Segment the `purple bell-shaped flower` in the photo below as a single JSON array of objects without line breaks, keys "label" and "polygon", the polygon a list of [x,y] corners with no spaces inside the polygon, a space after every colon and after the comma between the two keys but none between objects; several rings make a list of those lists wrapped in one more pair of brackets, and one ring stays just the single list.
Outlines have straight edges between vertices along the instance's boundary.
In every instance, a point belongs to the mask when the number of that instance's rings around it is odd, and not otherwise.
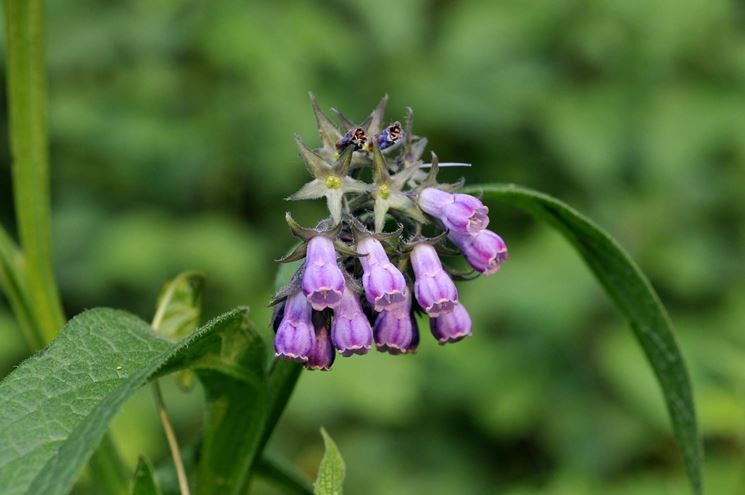
[{"label": "purple bell-shaped flower", "polygon": [[373,342],[372,328],[362,309],[358,296],[346,287],[339,305],[334,310],[334,316],[332,326],[332,341],[337,350],[344,356],[349,356],[353,354],[366,354]]},{"label": "purple bell-shaped flower", "polygon": [[440,219],[450,232],[462,235],[473,235],[485,229],[489,225],[488,209],[478,198],[465,194],[453,194],[433,187],[429,187],[422,190],[419,196],[418,203],[421,209],[427,213]]},{"label": "purple bell-shaped flower", "polygon": [[312,309],[302,292],[297,292],[296,294],[289,296],[284,304],[284,313],[276,332],[274,344],[276,356],[291,360],[304,362],[308,360],[308,355],[312,349],[314,338],[314,331],[311,319]]},{"label": "purple bell-shaped flower", "polygon": [[462,304],[457,304],[451,312],[429,320],[432,334],[438,341],[441,344],[456,342],[471,334],[471,320],[469,315]]},{"label": "purple bell-shaped flower", "polygon": [[367,253],[359,258],[363,269],[362,281],[366,298],[377,312],[394,310],[405,302],[406,282],[402,273],[390,262],[381,242],[373,237],[366,237],[357,242],[357,250],[360,254]]},{"label": "purple bell-shaped flower", "polygon": [[458,301],[458,295],[457,290],[449,275],[445,272],[434,247],[427,243],[422,242],[414,246],[411,252],[411,261],[415,276],[415,295],[418,303],[430,317],[436,317],[451,312]]},{"label": "purple bell-shaped flower", "polygon": [[313,238],[308,242],[304,273],[302,283],[303,292],[313,308],[318,311],[328,308],[334,308],[339,305],[345,286],[345,280],[336,260],[336,252],[333,241],[326,237],[320,235]]},{"label": "purple bell-shaped flower", "polygon": [[468,263],[476,270],[487,275],[492,274],[499,270],[501,263],[505,261],[508,257],[508,253],[506,245],[500,236],[489,230],[484,230],[474,235],[459,235],[451,233],[449,237],[453,243],[457,245],[465,257]]},{"label": "purple bell-shaped flower", "polygon": [[377,316],[373,329],[374,337],[378,350],[392,354],[406,353],[413,352],[417,347],[419,340],[418,327],[415,319],[411,313],[411,296],[407,292],[406,303],[392,311],[384,311]]}]

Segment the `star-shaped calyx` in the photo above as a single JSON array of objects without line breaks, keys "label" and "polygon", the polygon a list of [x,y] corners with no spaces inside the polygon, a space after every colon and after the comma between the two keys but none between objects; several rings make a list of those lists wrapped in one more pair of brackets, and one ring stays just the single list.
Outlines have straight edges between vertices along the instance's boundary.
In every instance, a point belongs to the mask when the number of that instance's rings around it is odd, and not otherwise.
[{"label": "star-shaped calyx", "polygon": [[415,166],[406,167],[394,175],[390,175],[388,164],[377,143],[373,143],[373,175],[374,183],[371,193],[374,200],[374,220],[376,232],[382,232],[384,227],[386,214],[390,208],[402,211],[419,222],[426,223],[426,218],[411,198],[409,194],[403,191],[406,184],[419,169]]},{"label": "star-shaped calyx", "polygon": [[328,208],[334,223],[338,224],[341,219],[343,194],[351,192],[363,192],[368,190],[368,186],[364,183],[348,176],[354,149],[353,145],[348,145],[334,162],[330,162],[306,146],[297,135],[295,139],[308,170],[314,179],[303,186],[297,192],[285,199],[292,200],[317,199],[323,197],[327,199]]}]

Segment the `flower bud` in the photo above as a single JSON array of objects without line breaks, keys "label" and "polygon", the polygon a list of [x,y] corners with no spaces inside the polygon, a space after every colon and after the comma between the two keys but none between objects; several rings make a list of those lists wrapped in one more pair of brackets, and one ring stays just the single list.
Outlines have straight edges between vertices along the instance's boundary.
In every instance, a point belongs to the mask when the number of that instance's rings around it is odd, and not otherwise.
[{"label": "flower bud", "polygon": [[451,311],[458,301],[457,290],[453,282],[443,268],[434,247],[426,243],[418,243],[411,252],[411,261],[415,276],[415,293],[416,299],[419,304],[429,316],[436,317]]},{"label": "flower bud", "polygon": [[478,198],[465,194],[451,194],[435,188],[425,188],[419,195],[419,206],[426,212],[440,219],[449,231],[460,235],[475,234],[486,228],[489,222],[488,209]]},{"label": "flower bud", "polygon": [[298,292],[287,298],[284,307],[284,314],[276,332],[274,344],[276,356],[286,359],[304,362],[308,360],[308,355],[311,350],[314,339],[314,331],[311,319],[312,309],[302,292]]},{"label": "flower bud", "polygon": [[362,309],[357,295],[346,287],[340,303],[334,310],[334,317],[332,325],[332,341],[334,345],[343,356],[349,356],[353,354],[365,354],[371,346],[373,338],[370,324]]},{"label": "flower bud", "polygon": [[484,230],[474,235],[467,235],[463,236],[451,233],[449,237],[459,248],[464,255],[468,263],[476,270],[487,275],[492,274],[499,270],[501,263],[505,261],[508,257],[508,253],[506,245],[500,236],[489,230]]},{"label": "flower bud", "polygon": [[379,351],[394,354],[413,352],[416,348],[419,340],[417,323],[410,310],[411,304],[411,295],[407,294],[406,303],[393,311],[385,311],[379,314],[376,319],[373,331],[376,344]]},{"label": "flower bud", "polygon": [[390,262],[380,241],[372,237],[366,237],[357,243],[357,252],[368,254],[359,258],[364,272],[362,281],[366,297],[376,311],[390,311],[401,305],[405,300],[406,282],[402,273]]},{"label": "flower bud", "polygon": [[462,304],[458,303],[450,313],[444,314],[436,318],[430,318],[430,328],[433,335],[438,341],[441,344],[456,342],[467,336],[471,335],[471,320],[469,315]]},{"label": "flower bud", "polygon": [[335,350],[330,335],[327,318],[316,312],[313,319],[315,330],[315,338],[311,350],[308,355],[308,359],[304,366],[308,369],[328,371],[330,369],[335,359]]},{"label": "flower bud", "polygon": [[329,307],[334,308],[340,303],[345,286],[344,277],[336,261],[336,253],[333,242],[325,236],[315,236],[308,243],[302,286],[304,293],[313,308],[318,311]]}]

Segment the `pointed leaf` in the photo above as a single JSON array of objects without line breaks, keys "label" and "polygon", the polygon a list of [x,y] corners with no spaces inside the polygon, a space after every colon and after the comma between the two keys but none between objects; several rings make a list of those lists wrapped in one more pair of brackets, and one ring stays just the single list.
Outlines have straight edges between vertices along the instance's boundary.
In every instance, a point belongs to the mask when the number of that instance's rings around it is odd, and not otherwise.
[{"label": "pointed leaf", "polygon": [[202,304],[205,281],[204,275],[196,272],[186,272],[179,275],[165,284],[158,298],[157,305],[157,310],[153,320],[152,326],[158,334],[170,340],[177,341],[192,333],[198,326],[201,320]]},{"label": "pointed leaf", "polygon": [[674,335],[673,325],[663,305],[647,278],[614,239],[588,219],[561,201],[541,193],[512,185],[488,184],[465,188],[465,192],[483,192],[485,198],[491,198],[517,207],[546,222],[558,230],[577,250],[618,308],[626,317],[654,372],[661,387],[676,437],[682,451],[693,493],[702,494],[701,464],[702,450],[697,429],[696,415],[691,384],[685,364]]},{"label": "pointed leaf", "polygon": [[241,328],[247,309],[240,308],[214,319],[180,342],[172,343],[156,335],[147,323],[126,312],[102,308],[87,311],[72,319],[48,347],[23,363],[0,383],[0,453],[0,484],[4,495],[31,493],[49,495],[61,495],[68,492],[76,477],[104,434],[110,422],[125,400],[152,376],[184,367],[213,349],[222,337]]},{"label": "pointed leaf", "polygon": [[161,495],[161,491],[159,488],[154,476],[154,470],[149,460],[145,456],[140,456],[133,478],[132,485],[131,495]]},{"label": "pointed leaf", "polygon": [[320,464],[316,481],[314,485],[314,493],[317,495],[341,495],[343,492],[343,483],[345,475],[345,465],[342,457],[335,443],[328,434],[325,429],[321,428],[321,433],[323,437],[325,446],[325,452]]}]

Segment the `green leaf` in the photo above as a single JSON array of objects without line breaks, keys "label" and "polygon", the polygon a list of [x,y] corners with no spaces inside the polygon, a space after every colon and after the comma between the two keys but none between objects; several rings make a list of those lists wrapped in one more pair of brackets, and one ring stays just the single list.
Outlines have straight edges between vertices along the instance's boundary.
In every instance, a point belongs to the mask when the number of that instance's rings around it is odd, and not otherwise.
[{"label": "green leaf", "polygon": [[290,495],[312,495],[313,491],[309,483],[301,473],[297,473],[294,469],[289,468],[271,459],[264,457],[259,460],[256,464],[255,471],[257,475],[272,483],[277,487],[282,489],[282,493]]},{"label": "green leaf", "polygon": [[250,469],[259,453],[268,418],[269,394],[266,362],[267,354],[263,339],[255,330],[249,328],[226,336],[219,355],[212,355],[193,364],[193,368],[204,388],[207,405],[204,433],[197,476],[197,494],[244,494],[249,481]]},{"label": "green leaf", "polygon": [[133,477],[131,495],[161,495],[161,492],[155,479],[153,468],[148,459],[141,455]]},{"label": "green leaf", "polygon": [[323,437],[325,446],[325,452],[320,464],[317,477],[314,486],[314,493],[317,495],[341,495],[343,492],[343,482],[345,475],[345,465],[337,446],[325,430],[321,427],[321,433]]},{"label": "green leaf", "polygon": [[177,341],[192,333],[198,327],[201,317],[203,295],[205,283],[205,278],[203,274],[194,272],[186,272],[179,275],[165,284],[158,298],[157,305],[157,311],[153,319],[152,326],[157,333],[170,340]]},{"label": "green leaf", "polygon": [[490,184],[465,188],[464,192],[484,192],[487,197],[515,206],[546,222],[558,230],[577,250],[616,305],[628,320],[635,335],[653,369],[662,390],[676,437],[681,447],[693,492],[697,494],[702,493],[701,461],[702,449],[698,434],[695,408],[691,384],[685,364],[674,336],[673,325],[663,305],[647,278],[613,238],[588,219],[567,205],[552,197],[535,191],[511,185]]},{"label": "green leaf", "polygon": [[248,309],[239,308],[214,319],[187,338],[175,344],[156,335],[147,323],[126,312],[101,308],[84,312],[69,322],[58,336],[48,347],[19,366],[0,385],[0,446],[0,483],[4,495],[31,493],[54,495],[67,493],[84,464],[101,439],[110,422],[127,397],[150,378],[183,367],[213,351],[222,338],[241,329]]}]

